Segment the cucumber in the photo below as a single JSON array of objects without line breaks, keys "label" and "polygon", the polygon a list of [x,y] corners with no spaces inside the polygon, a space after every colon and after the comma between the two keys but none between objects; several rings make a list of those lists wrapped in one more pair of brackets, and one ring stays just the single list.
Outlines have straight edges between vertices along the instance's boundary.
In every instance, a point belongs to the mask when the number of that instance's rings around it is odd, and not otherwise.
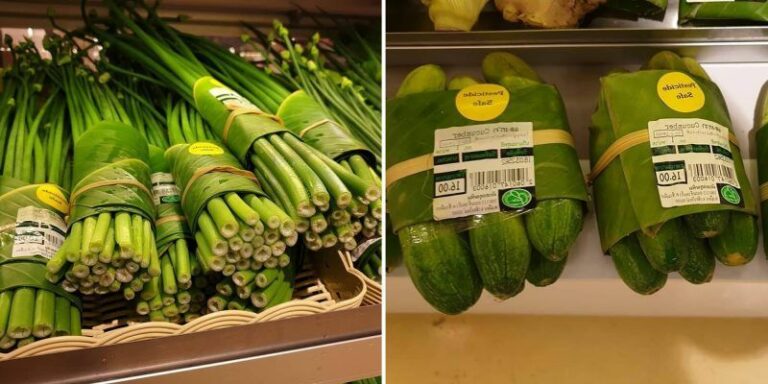
[{"label": "cucumber", "polygon": [[687,281],[694,284],[703,284],[711,281],[713,277],[715,269],[715,256],[705,240],[701,239],[692,239],[690,243],[692,246],[688,259],[679,271],[680,275]]},{"label": "cucumber", "polygon": [[470,76],[456,76],[451,79],[448,84],[447,89],[452,90],[460,90],[466,87],[471,85],[478,84],[478,81]]},{"label": "cucumber", "polygon": [[508,76],[521,77],[541,83],[541,80],[537,73],[526,63],[518,57],[507,52],[492,52],[483,59],[482,65],[482,69],[485,80],[492,83],[500,83],[501,79]]},{"label": "cucumber", "polygon": [[687,225],[695,237],[702,238],[710,238],[718,235],[725,230],[728,225],[730,218],[730,211],[712,211],[687,215],[684,218]]},{"label": "cucumber", "polygon": [[441,67],[432,64],[428,64],[417,67],[408,74],[401,84],[395,97],[402,97],[412,94],[444,90],[446,86],[446,76]]},{"label": "cucumber", "polygon": [[566,264],[567,256],[562,258],[560,261],[552,261],[542,255],[537,250],[533,249],[530,263],[526,277],[528,282],[537,287],[543,287],[554,283],[558,280],[562,273]]},{"label": "cucumber", "polygon": [[746,264],[754,258],[757,249],[758,237],[758,229],[756,217],[742,212],[732,212],[730,222],[727,228],[718,236],[709,239],[709,244],[717,259],[723,264],[729,266],[737,266]]},{"label": "cucumber", "polygon": [[517,293],[520,284],[524,283],[531,257],[531,248],[526,235],[524,222],[521,216],[504,213],[492,213],[472,217],[470,222],[469,237],[473,257],[485,289],[494,296],[500,299],[507,299]]},{"label": "cucumber", "polygon": [[665,222],[653,238],[641,231],[636,232],[636,236],[643,251],[651,265],[660,272],[667,273],[679,270],[686,261],[690,250],[690,234],[679,219],[675,219]]},{"label": "cucumber", "polygon": [[643,67],[644,70],[648,69],[652,70],[655,69],[659,70],[663,69],[670,70],[674,70],[684,72],[689,72],[689,68],[681,57],[675,53],[670,51],[661,51],[654,55]]},{"label": "cucumber", "polygon": [[552,199],[538,202],[536,207],[525,215],[525,221],[528,238],[535,249],[548,259],[552,261],[560,261],[566,256],[570,248],[577,238],[583,227],[583,206],[581,201],[570,199]]},{"label": "cucumber", "polygon": [[483,284],[465,240],[451,223],[444,222],[430,222],[408,226],[397,233],[402,247],[404,263],[415,286],[425,300],[437,310],[445,314],[459,314],[476,303],[482,292]]},{"label": "cucumber", "polygon": [[626,285],[634,291],[640,294],[647,295],[653,294],[664,286],[667,280],[667,274],[658,271],[652,267],[642,250],[636,236],[630,235],[621,240],[609,249],[609,253],[613,259],[614,265],[619,275]]}]

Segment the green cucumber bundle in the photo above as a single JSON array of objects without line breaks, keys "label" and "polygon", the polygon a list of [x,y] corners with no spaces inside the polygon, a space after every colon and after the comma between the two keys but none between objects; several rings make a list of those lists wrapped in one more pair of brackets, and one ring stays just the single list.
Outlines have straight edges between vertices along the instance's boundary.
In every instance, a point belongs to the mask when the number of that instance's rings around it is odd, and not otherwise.
[{"label": "green cucumber bundle", "polygon": [[757,115],[759,120],[759,127],[755,135],[757,154],[758,178],[759,182],[760,202],[762,225],[764,236],[764,246],[768,238],[764,235],[768,232],[768,128],[768,98],[768,85],[763,85],[758,103]]},{"label": "green cucumber bundle", "polygon": [[[527,281],[539,287],[555,283],[563,270],[569,249],[581,231],[587,193],[574,148],[570,144],[567,120],[557,89],[541,82],[537,74],[521,60],[511,54],[498,52],[487,56],[483,62],[483,73],[488,84],[480,84],[466,76],[447,82],[442,68],[426,64],[409,73],[394,99],[388,103],[388,136],[393,150],[388,155],[388,195],[393,228],[398,235],[406,267],[417,289],[432,306],[443,313],[456,314],[468,309],[477,301],[483,288],[499,299],[511,298],[523,290]],[[498,190],[500,211],[477,214],[461,214],[437,220],[440,188],[456,188],[454,184],[438,184],[433,181],[455,179],[456,174],[473,187],[485,187],[478,181],[485,177],[498,177],[499,173],[471,174],[472,170],[444,172],[435,170],[441,162],[466,164],[489,154],[491,159],[499,157],[506,159],[499,171],[525,175],[526,169],[514,164],[529,164],[535,175],[535,185]],[[467,147],[459,156],[434,152],[434,168],[423,166],[416,171],[403,171],[417,162],[432,162],[432,151],[440,131],[450,127],[453,137],[461,139],[499,131],[496,141],[522,140],[515,133],[527,131],[532,139],[522,146],[502,149],[498,152]],[[503,95],[487,105],[509,98],[493,116],[472,116],[458,100],[465,95]]]},{"label": "green cucumber bundle", "polygon": [[719,0],[702,2],[690,0],[680,0],[679,11],[679,24],[731,24],[735,23],[742,24],[748,23],[755,24],[763,24],[768,23],[768,4],[763,0],[741,0],[737,1]]},{"label": "green cucumber bundle", "polygon": [[654,56],[638,73],[616,72],[602,78],[603,91],[591,127],[591,151],[596,209],[603,250],[612,256],[619,275],[630,288],[641,294],[652,294],[664,286],[668,273],[677,272],[690,283],[699,284],[709,282],[713,277],[716,259],[727,267],[747,264],[755,255],[758,235],[754,200],[741,158],[740,150],[733,138],[730,119],[721,93],[697,61],[668,52],[662,52]]}]

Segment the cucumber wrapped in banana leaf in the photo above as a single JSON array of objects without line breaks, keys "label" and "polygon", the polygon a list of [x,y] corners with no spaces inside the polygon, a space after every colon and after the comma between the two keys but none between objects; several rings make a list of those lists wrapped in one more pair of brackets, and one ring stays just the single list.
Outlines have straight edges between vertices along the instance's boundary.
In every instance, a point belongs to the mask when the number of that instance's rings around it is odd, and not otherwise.
[{"label": "cucumber wrapped in banana leaf", "polygon": [[[481,65],[485,85],[468,75],[456,76],[448,82],[441,67],[425,64],[408,74],[395,99],[389,101],[388,130],[392,150],[388,156],[388,197],[393,229],[398,233],[405,264],[416,287],[428,302],[443,313],[459,313],[473,306],[483,288],[498,299],[507,299],[523,291],[527,281],[536,286],[550,285],[559,278],[565,266],[567,254],[582,228],[587,192],[569,131],[562,101],[555,87],[543,83],[537,73],[520,59],[508,53],[499,52],[488,55]],[[532,139],[527,153],[536,182],[527,193],[521,193],[530,199],[521,204],[513,193],[503,209],[441,217],[433,210],[436,190],[432,157],[438,130],[459,128],[459,133],[479,127],[502,127],[506,124],[515,127],[529,125]],[[494,93],[508,99],[491,118],[479,118],[458,110],[457,95],[464,92],[469,95]],[[429,167],[415,171],[403,166],[428,159]],[[520,171],[519,165],[502,162],[504,170]],[[500,208],[506,194],[499,189]]]},{"label": "cucumber wrapped in banana leaf", "polygon": [[619,275],[630,288],[641,294],[652,294],[662,287],[668,273],[677,272],[693,285],[712,281],[716,260],[727,266],[744,265],[754,257],[757,245],[757,228],[755,203],[722,94],[701,66],[693,59],[665,51],[655,55],[637,72],[614,72],[601,79],[602,90],[597,109],[592,118],[590,141],[595,204],[603,249],[612,256]]}]

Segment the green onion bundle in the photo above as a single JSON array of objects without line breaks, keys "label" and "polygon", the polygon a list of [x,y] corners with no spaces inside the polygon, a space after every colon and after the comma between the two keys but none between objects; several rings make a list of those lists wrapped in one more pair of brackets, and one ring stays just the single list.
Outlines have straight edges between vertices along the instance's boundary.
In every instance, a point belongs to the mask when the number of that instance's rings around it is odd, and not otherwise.
[{"label": "green onion bundle", "polygon": [[165,154],[177,184],[180,188],[182,206],[197,243],[197,255],[204,273],[209,271],[220,272],[226,276],[232,276],[235,272],[248,270],[257,271],[263,268],[284,268],[291,262],[286,250],[298,242],[295,222],[277,205],[266,196],[251,173],[242,169],[236,159],[222,147],[210,142],[201,142],[192,144],[179,144],[170,148]]},{"label": "green onion bundle", "polygon": [[96,124],[82,135],[75,145],[74,172],[74,186],[71,198],[69,233],[62,247],[48,263],[49,278],[70,292],[79,291],[83,295],[117,292],[129,286],[134,289],[160,275],[161,265],[155,242],[154,223],[155,211],[150,190],[150,178],[148,145],[143,137],[131,126],[111,121],[104,121]]},{"label": "green onion bundle", "polygon": [[[33,44],[29,42],[23,42],[12,49],[14,66],[3,71],[3,91],[0,97],[0,139],[4,144],[0,147],[0,206],[0,350],[7,350],[26,345],[37,340],[54,336],[79,335],[81,331],[80,300],[47,280],[45,263],[55,252],[66,231],[64,219],[68,209],[66,193],[58,184],[67,179],[65,161],[72,141],[63,128],[64,102],[57,87],[43,89],[42,84],[46,84],[46,63],[41,60]],[[12,41],[7,40],[8,47],[12,46]]]},{"label": "green onion bundle", "polygon": [[[110,29],[97,28],[94,24],[90,25],[93,34],[127,57],[149,69],[183,97],[194,102],[195,107],[210,125],[217,136],[241,162],[249,161],[258,175],[265,192],[279,203],[295,224],[297,230],[304,235],[304,243],[312,249],[335,245],[340,240],[350,244],[355,232],[362,231],[353,224],[344,225],[345,217],[332,217],[334,212],[340,212],[356,204],[368,205],[380,199],[380,188],[376,182],[359,176],[307,145],[283,126],[279,118],[267,114],[239,94],[213,78],[175,31],[150,12],[150,18],[144,19],[119,7],[112,1],[105,1],[112,14]],[[333,220],[341,224],[331,230],[328,223]],[[125,34],[114,34],[115,29],[124,30]],[[128,30],[133,33],[133,38],[126,38]],[[174,44],[163,44],[166,39]]]}]

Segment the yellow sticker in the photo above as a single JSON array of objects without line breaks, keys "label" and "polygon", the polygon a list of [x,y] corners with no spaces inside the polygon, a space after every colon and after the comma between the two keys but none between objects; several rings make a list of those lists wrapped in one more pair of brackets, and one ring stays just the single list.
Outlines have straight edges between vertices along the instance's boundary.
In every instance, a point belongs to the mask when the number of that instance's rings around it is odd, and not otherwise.
[{"label": "yellow sticker", "polygon": [[224,150],[220,147],[214,144],[210,143],[206,143],[195,143],[190,145],[189,149],[189,153],[197,155],[208,155],[212,156],[216,155],[220,155],[224,153]]},{"label": "yellow sticker", "polygon": [[466,87],[459,91],[455,99],[456,108],[465,118],[476,121],[488,121],[496,118],[504,112],[509,102],[509,93],[506,88],[496,84],[475,84]]},{"label": "yellow sticker", "polygon": [[56,186],[52,184],[42,184],[36,190],[36,196],[38,200],[54,208],[63,213],[68,213],[68,203],[66,198],[60,189]]},{"label": "yellow sticker", "polygon": [[664,75],[660,78],[657,84],[657,93],[661,100],[671,109],[678,112],[687,113],[698,111],[705,105],[705,95],[697,82],[689,76],[680,72],[672,72]]}]

